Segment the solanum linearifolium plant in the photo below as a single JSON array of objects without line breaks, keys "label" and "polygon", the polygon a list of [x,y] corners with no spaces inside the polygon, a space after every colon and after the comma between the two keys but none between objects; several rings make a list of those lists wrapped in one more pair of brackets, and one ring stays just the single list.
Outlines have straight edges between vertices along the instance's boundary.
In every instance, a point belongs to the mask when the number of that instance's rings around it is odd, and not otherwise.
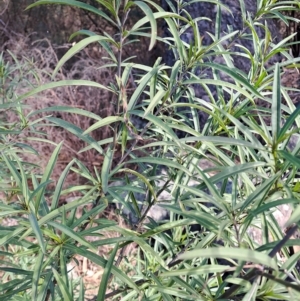
[{"label": "solanum linearifolium plant", "polygon": [[[291,58],[285,46],[292,36],[274,45],[268,26],[268,17],[276,17],[286,23],[289,17],[282,14],[283,10],[292,10],[298,2],[259,1],[257,15],[247,14],[244,1],[239,1],[245,28],[227,33],[222,32],[219,25],[211,35],[212,43],[204,46],[197,22],[188,12],[188,5],[199,1],[167,1],[171,12],[164,11],[160,5],[151,1],[96,1],[94,6],[85,2],[68,0],[40,1],[34,2],[29,8],[44,4],[70,5],[94,13],[100,20],[105,19],[114,30],[114,34],[100,34],[85,30],[74,33],[71,37],[84,36],[60,60],[52,75],[53,81],[16,98],[16,103],[45,90],[68,85],[84,85],[110,90],[117,98],[114,115],[101,118],[95,113],[69,107],[53,107],[31,112],[26,118],[35,118],[36,113],[58,111],[87,116],[94,120],[94,124],[86,129],[79,128],[66,121],[49,116],[47,121],[72,133],[88,144],[82,151],[93,149],[105,158],[101,167],[90,172],[83,162],[73,158],[64,170],[48,203],[44,195],[63,143],[57,145],[42,176],[38,177],[31,171],[33,189],[27,186],[28,169],[16,153],[1,153],[1,159],[19,196],[19,201],[14,204],[1,203],[1,215],[19,216],[19,223],[12,227],[3,227],[0,241],[2,256],[36,259],[23,268],[20,260],[0,270],[11,275],[0,288],[1,300],[18,300],[22,298],[34,300],[85,300],[84,282],[78,283],[79,291],[70,276],[70,263],[76,263],[76,256],[84,256],[103,271],[96,300],[150,300],[282,300],[299,299],[299,275],[296,266],[299,254],[290,255],[288,247],[300,243],[289,238],[294,232],[285,233],[276,219],[276,208],[281,205],[296,207],[299,201],[299,188],[295,176],[299,167],[299,142],[292,147],[289,140],[297,134],[298,112],[289,95],[290,90],[279,83],[284,67],[295,66],[300,59]],[[106,52],[109,61],[105,67],[116,70],[115,81],[108,87],[95,82],[79,80],[55,81],[55,76],[64,63],[91,43],[98,43]],[[149,50],[159,41],[167,44],[174,53],[174,61],[171,67],[158,58],[152,67],[134,63],[124,56],[124,46],[138,36],[149,36]],[[96,218],[109,204],[113,204],[128,224],[128,228],[121,227],[116,222]],[[87,180],[85,185],[63,189],[64,180],[71,169]],[[113,129],[113,135],[102,141],[95,141],[89,133],[108,125]],[[233,54],[245,57],[251,63],[248,72],[234,68]],[[65,205],[59,206],[59,197],[75,191],[80,192],[81,197]],[[253,54],[240,44],[240,53],[231,49],[242,38],[252,39]],[[157,36],[157,19],[164,19],[170,36],[165,38]],[[146,215],[163,207],[169,214],[162,220],[154,220]],[[217,1],[210,1],[217,4],[216,24],[220,24],[223,10],[230,12],[230,8]],[[146,15],[130,27],[128,22],[136,8]],[[287,60],[268,67],[266,62],[280,52]],[[112,251],[105,255],[98,255],[97,248],[110,245]],[[209,102],[194,93],[199,85],[203,87]],[[265,39],[259,39],[256,33],[256,25],[265,29]],[[193,34],[192,43],[185,42],[182,37],[189,29]],[[84,210],[79,218],[77,214],[79,207],[90,203],[92,209]],[[288,223],[298,223],[298,208]],[[199,112],[205,112],[208,118],[203,126]],[[105,238],[107,232],[118,233],[117,237]],[[223,57],[222,65],[213,59],[217,56]],[[129,84],[135,87],[131,94],[126,88]],[[252,232],[259,233],[259,239],[254,240]],[[226,74],[228,80],[223,80],[220,74]],[[205,77],[209,69],[213,77]]]}]

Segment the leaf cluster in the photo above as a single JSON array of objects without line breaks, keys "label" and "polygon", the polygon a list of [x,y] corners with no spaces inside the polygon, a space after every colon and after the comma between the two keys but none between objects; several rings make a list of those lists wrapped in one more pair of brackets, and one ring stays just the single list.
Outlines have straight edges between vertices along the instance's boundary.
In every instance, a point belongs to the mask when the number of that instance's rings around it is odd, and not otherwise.
[{"label": "leaf cluster", "polygon": [[[0,60],[1,97],[0,111],[14,110],[20,115],[20,124],[12,125],[1,119],[1,189],[0,216],[13,218],[17,222],[12,226],[1,226],[0,240],[3,281],[0,287],[1,300],[85,300],[84,281],[72,281],[72,265],[77,264],[80,255],[104,270],[95,300],[282,300],[299,299],[300,277],[297,268],[299,253],[292,254],[290,248],[300,244],[295,235],[299,221],[299,187],[297,177],[300,164],[298,134],[300,108],[296,108],[290,95],[293,90],[280,84],[284,68],[297,66],[299,58],[291,58],[286,46],[293,35],[274,45],[267,20],[275,17],[286,23],[290,20],[283,12],[295,9],[297,1],[258,1],[257,15],[247,14],[244,1],[239,1],[245,28],[224,34],[217,25],[210,45],[203,45],[197,22],[188,12],[188,5],[201,0],[170,2],[170,13],[153,1],[96,0],[101,8],[76,0],[39,0],[28,8],[44,4],[70,5],[93,13],[109,22],[117,31],[115,36],[83,30],[74,33],[71,38],[80,35],[85,37],[65,54],[56,66],[51,83],[37,86],[21,96],[12,94],[14,83],[9,74],[9,66]],[[46,191],[63,143],[57,145],[42,175],[36,174],[31,164],[23,161],[20,151],[35,151],[20,140],[22,131],[29,129],[37,134],[35,117],[39,112],[65,112],[90,117],[94,124],[84,130],[64,120],[48,116],[43,118],[51,125],[58,126],[82,139],[86,144],[81,153],[92,149],[104,158],[102,166],[91,171],[79,160],[71,159],[51,192]],[[70,85],[86,85],[108,90],[116,96],[115,115],[102,118],[94,113],[75,108],[50,107],[24,115],[22,101],[45,90]],[[98,43],[107,53],[107,67],[116,71],[115,81],[108,87],[92,81],[76,80],[55,81],[55,76],[64,63],[92,43]],[[140,36],[149,36],[149,50],[158,41],[165,43],[173,52],[175,60],[173,66],[166,66],[159,57],[152,67],[134,63],[132,58],[123,59],[123,47]],[[109,206],[114,206],[116,213],[128,222],[126,228],[113,221],[98,217]],[[64,189],[64,181],[71,170],[85,179],[85,184]],[[90,133],[105,126],[111,126],[113,136],[97,142]],[[133,6],[139,9],[146,15],[130,28],[126,24]],[[157,19],[165,19],[171,37],[163,39],[157,36]],[[243,57],[250,62],[250,70],[237,70],[233,60],[234,55]],[[294,213],[283,222],[278,219],[278,211],[287,205]],[[216,25],[221,23],[223,10],[231,10],[217,1],[209,1],[217,5]],[[236,43],[239,39],[252,39],[254,53]],[[79,197],[64,205],[60,205],[60,197],[77,192]],[[279,53],[287,59],[269,67],[267,62]],[[193,31],[193,44],[186,43],[182,37],[187,30]],[[200,85],[210,102],[196,95],[194,89]],[[111,246],[111,252],[100,256],[97,249]],[[256,33],[257,25],[264,29],[265,37],[261,40]],[[166,212],[162,219],[156,218],[156,212]],[[133,94],[127,91],[128,84],[135,87]],[[239,46],[240,52],[232,51],[232,45]],[[106,233],[117,233],[116,237],[108,238]],[[221,57],[224,63],[216,63],[215,57]],[[286,234],[283,226],[292,226]],[[205,124],[201,118],[204,112],[206,117]],[[23,69],[16,62],[14,68]],[[115,156],[121,148],[121,157]]]}]

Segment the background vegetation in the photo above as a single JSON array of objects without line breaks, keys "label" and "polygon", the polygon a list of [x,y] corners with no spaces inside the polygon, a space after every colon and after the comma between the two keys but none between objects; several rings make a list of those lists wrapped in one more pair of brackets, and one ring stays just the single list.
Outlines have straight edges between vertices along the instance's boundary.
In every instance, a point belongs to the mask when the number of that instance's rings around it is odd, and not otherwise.
[{"label": "background vegetation", "polygon": [[[240,1],[244,27],[239,31],[222,32],[218,25],[222,17],[230,8],[218,3],[215,32],[211,34],[212,43],[204,46],[197,22],[185,10],[191,2],[169,2],[168,12],[153,1],[97,1],[97,5],[69,0],[40,0],[29,6],[29,10],[42,4],[67,4],[92,13],[99,21],[106,20],[114,30],[100,33],[87,30],[78,30],[70,37],[77,40],[58,60],[52,45],[43,40],[39,50],[32,51],[30,59],[22,56],[23,46],[15,55],[9,43],[0,58],[1,98],[1,144],[1,212],[0,254],[2,282],[0,286],[1,300],[280,300],[299,299],[298,244],[297,233],[299,192],[298,175],[300,146],[298,142],[299,110],[295,105],[299,90],[282,85],[281,78],[288,68],[297,68],[299,60],[288,53],[294,34],[275,44],[268,27],[268,19],[276,18],[286,24],[296,17],[282,12],[297,9],[297,1],[259,1],[256,15],[247,14],[244,3]],[[168,67],[159,56],[151,66],[125,55],[124,51],[139,47],[138,37],[147,38],[149,50],[159,41],[174,52],[174,62]],[[88,291],[85,275],[78,276],[74,273],[79,266],[91,264],[98,276],[96,291]],[[250,66],[248,71],[238,69],[234,64],[233,56],[244,57]],[[158,34],[157,21],[166,23],[170,38],[161,38]],[[180,39],[187,31],[194,33],[191,45]],[[249,38],[253,44],[253,53],[238,42]],[[209,101],[194,95],[200,85]],[[98,57],[89,57],[89,51],[96,47]],[[131,17],[137,10],[141,16],[136,23]],[[263,28],[264,38],[258,38],[257,27]],[[42,101],[50,96],[54,102],[44,105]],[[51,152],[46,164],[44,154]],[[267,64],[276,57],[277,63]]]}]

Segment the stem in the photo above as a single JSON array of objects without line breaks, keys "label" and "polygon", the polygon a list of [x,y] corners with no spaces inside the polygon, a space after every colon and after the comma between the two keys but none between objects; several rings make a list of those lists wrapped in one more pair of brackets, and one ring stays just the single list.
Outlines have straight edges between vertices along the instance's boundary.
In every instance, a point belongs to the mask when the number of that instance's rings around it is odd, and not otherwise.
[{"label": "stem", "polygon": [[[120,26],[119,27],[119,36],[120,34],[119,41],[119,46],[117,58],[117,65],[118,63],[117,70],[117,81],[119,81],[119,92],[118,98],[116,106],[116,116],[118,116],[119,118],[120,112],[120,104],[122,100],[123,94],[127,92],[126,91],[124,92],[124,89],[123,84],[121,80],[122,70],[122,62],[123,42],[123,28],[127,18],[129,12],[125,13]],[[118,135],[118,131],[119,123],[115,123],[114,127],[113,142],[113,150],[112,148],[113,154],[113,158],[116,151],[116,150]],[[112,169],[112,165],[111,163],[110,169]]]}]

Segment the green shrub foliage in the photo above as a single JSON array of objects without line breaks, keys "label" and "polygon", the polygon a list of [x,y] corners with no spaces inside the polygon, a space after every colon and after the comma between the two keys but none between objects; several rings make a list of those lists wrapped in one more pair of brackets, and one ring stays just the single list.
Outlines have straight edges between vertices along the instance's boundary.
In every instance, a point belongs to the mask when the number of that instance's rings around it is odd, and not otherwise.
[{"label": "green shrub foliage", "polygon": [[[1,102],[1,203],[1,220],[13,219],[13,225],[2,224],[0,234],[1,275],[0,300],[87,300],[83,280],[72,279],[72,269],[83,256],[103,271],[97,295],[91,300],[300,300],[299,274],[297,269],[298,255],[289,248],[300,244],[295,233],[299,219],[299,188],[297,173],[300,166],[298,132],[300,120],[292,96],[299,92],[280,84],[286,68],[296,68],[300,58],[292,58],[288,51],[294,36],[279,40],[272,36],[274,21],[286,24],[293,20],[287,12],[298,8],[298,1],[257,1],[257,9],[250,12],[245,1],[226,1],[209,1],[217,12],[212,31],[203,33],[199,25],[205,17],[189,13],[191,6],[202,5],[202,1],[165,1],[170,7],[166,10],[153,1],[96,0],[94,4],[71,0],[38,0],[28,8],[44,4],[70,5],[94,14],[100,22],[104,18],[114,29],[116,34],[100,34],[86,30],[75,32],[70,39],[80,36],[81,40],[73,45],[59,61],[48,84],[33,84],[29,91],[21,95],[14,93],[15,86],[32,79],[26,66],[19,65],[17,58],[10,65],[0,56]],[[36,126],[42,121],[70,132],[85,142],[86,146],[81,152],[93,150],[104,158],[102,166],[89,171],[84,162],[71,158],[52,191],[47,191],[63,142],[57,145],[42,175],[36,173],[35,165],[22,159],[24,152],[34,153],[22,134],[26,130],[36,138],[39,134]],[[114,97],[115,114],[101,118],[95,113],[72,107],[51,107],[25,115],[23,101],[45,90],[69,85],[84,85],[109,90]],[[74,80],[57,81],[56,76],[62,66],[77,53],[95,42],[107,53],[105,68],[115,70],[115,78],[108,87],[92,81]],[[135,63],[133,58],[125,58],[124,48],[133,42],[139,48],[138,37],[149,37],[149,51],[158,43],[163,43],[174,53],[172,63],[158,56],[152,67]],[[51,117],[52,112],[65,112],[91,117],[91,127],[81,129],[62,119]],[[242,28],[221,29],[222,15],[234,19],[238,2]],[[71,170],[85,179],[85,184],[66,188],[63,183]],[[105,126],[111,127],[112,136],[100,141],[93,140],[91,133]],[[117,220],[125,219],[126,225],[98,216],[109,207],[114,209]],[[18,124],[10,124],[5,117],[8,109],[19,116]],[[158,37],[158,20],[165,22],[168,37]],[[133,8],[143,13],[139,21],[129,26]],[[79,196],[62,206],[59,200],[75,192]],[[282,222],[279,216],[285,207],[294,212]],[[248,69],[235,64],[237,57],[247,60]],[[243,46],[243,39],[251,42],[252,49]],[[47,116],[40,120],[36,115],[47,111]],[[110,252],[97,252],[106,249]]]}]

